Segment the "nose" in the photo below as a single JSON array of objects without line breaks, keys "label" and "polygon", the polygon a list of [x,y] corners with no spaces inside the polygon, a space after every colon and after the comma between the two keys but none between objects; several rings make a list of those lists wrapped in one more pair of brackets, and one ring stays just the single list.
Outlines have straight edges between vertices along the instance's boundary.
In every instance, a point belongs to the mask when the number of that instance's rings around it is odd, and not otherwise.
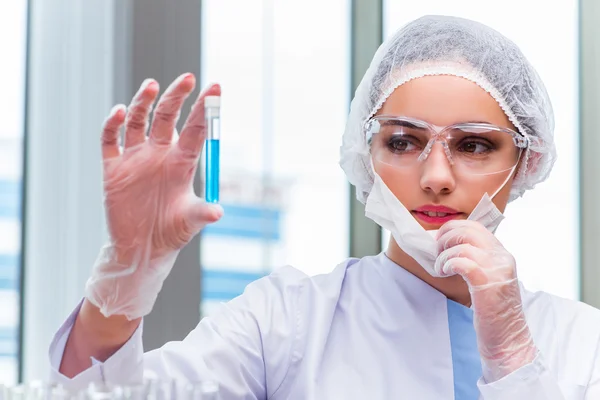
[{"label": "nose", "polygon": [[456,183],[450,162],[446,154],[443,145],[439,142],[434,143],[430,153],[426,159],[422,161],[421,177],[420,182],[421,188],[425,191],[431,192],[436,195],[451,193],[455,189]]}]

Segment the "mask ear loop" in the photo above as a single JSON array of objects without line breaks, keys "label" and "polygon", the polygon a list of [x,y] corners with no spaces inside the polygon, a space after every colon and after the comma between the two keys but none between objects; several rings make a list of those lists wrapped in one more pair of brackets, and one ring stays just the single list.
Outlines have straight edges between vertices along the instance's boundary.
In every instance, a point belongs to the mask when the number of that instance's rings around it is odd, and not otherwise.
[{"label": "mask ear loop", "polygon": [[523,153],[523,151],[519,157],[519,162],[516,163],[510,170],[510,172],[505,180],[502,184],[490,197],[492,199],[503,189],[510,179],[515,173],[515,171],[521,160],[520,160]]},{"label": "mask ear loop", "polygon": [[513,175],[515,171],[516,167],[516,164],[515,166],[511,168],[510,172],[505,180],[502,184],[490,197],[492,199],[503,189]]}]

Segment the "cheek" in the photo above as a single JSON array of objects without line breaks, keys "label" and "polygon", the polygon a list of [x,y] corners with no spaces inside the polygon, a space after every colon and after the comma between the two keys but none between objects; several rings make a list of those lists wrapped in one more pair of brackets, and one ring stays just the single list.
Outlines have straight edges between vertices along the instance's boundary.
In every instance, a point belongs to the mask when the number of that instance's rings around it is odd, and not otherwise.
[{"label": "cheek", "polygon": [[510,194],[513,178],[509,179],[501,190],[499,191],[500,186],[504,183],[507,176],[504,174],[498,174],[496,175],[489,175],[473,180],[461,182],[463,187],[469,188],[468,193],[474,208],[481,199],[484,193],[488,193],[491,197],[498,190],[498,192],[492,200],[498,209],[502,212],[505,210]]},{"label": "cheek", "polygon": [[419,181],[420,177],[417,169],[398,169],[386,164],[380,163],[375,161],[374,163],[375,171],[394,195],[404,204],[410,204],[410,201],[420,189]]}]

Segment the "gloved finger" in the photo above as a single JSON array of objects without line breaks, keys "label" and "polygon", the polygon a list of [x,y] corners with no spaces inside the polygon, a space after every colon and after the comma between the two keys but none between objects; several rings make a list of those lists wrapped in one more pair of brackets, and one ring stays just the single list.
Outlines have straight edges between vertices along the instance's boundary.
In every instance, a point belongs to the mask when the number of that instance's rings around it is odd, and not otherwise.
[{"label": "gloved finger", "polygon": [[154,143],[163,145],[170,144],[173,138],[173,134],[177,121],[179,117],[181,108],[185,100],[193,90],[195,86],[195,78],[193,74],[188,73],[182,75],[178,78],[169,86],[161,97],[155,110],[150,134],[150,138]]},{"label": "gloved finger", "polygon": [[182,131],[178,142],[179,148],[186,153],[196,157],[202,149],[206,135],[205,116],[204,101],[206,96],[221,96],[221,88],[219,84],[214,84],[201,92],[193,106]]},{"label": "gloved finger", "polygon": [[470,244],[476,247],[485,248],[489,246],[490,239],[489,236],[493,236],[488,230],[483,231],[470,224],[469,225],[465,225],[449,230],[438,236],[437,243],[438,254],[445,250],[452,247],[463,244]]},{"label": "gloved finger", "polygon": [[485,251],[473,246],[469,244],[462,244],[447,249],[439,254],[435,261],[434,270],[439,273],[446,274],[444,267],[448,261],[454,258],[466,258],[473,261],[480,266],[485,265],[487,261],[487,257]]},{"label": "gloved finger", "polygon": [[442,276],[447,276],[455,274],[461,275],[466,282],[468,283],[469,287],[478,286],[486,284],[487,280],[485,272],[477,262],[465,257],[458,257],[447,260],[446,262],[442,267]]},{"label": "gloved finger", "polygon": [[144,142],[146,138],[146,133],[148,125],[148,120],[152,105],[156,99],[159,90],[159,86],[157,82],[151,79],[148,79],[143,82],[128,108],[125,124],[125,148],[129,148],[140,144]]},{"label": "gloved finger", "polygon": [[102,154],[103,160],[106,160],[120,156],[119,141],[120,127],[123,125],[126,113],[126,107],[121,104],[113,107],[103,125],[103,129],[101,139]]},{"label": "gloved finger", "polygon": [[[452,274],[456,274],[459,272],[449,268],[453,265],[449,261],[456,258],[464,259],[468,259],[472,261],[480,268],[486,263],[487,259],[485,251],[482,250],[469,244],[464,244],[452,247],[440,253],[435,260],[434,269],[440,276],[448,276]],[[482,284],[482,282],[473,282],[476,284]]]},{"label": "gloved finger", "polygon": [[485,230],[485,227],[477,221],[471,220],[451,220],[442,225],[439,229],[435,238],[439,238],[448,232],[459,228],[466,227],[471,227],[477,229],[481,228]]},{"label": "gloved finger", "polygon": [[184,209],[185,217],[185,224],[190,234],[196,234],[207,225],[216,222],[223,216],[224,212],[223,208],[217,204],[210,204],[201,199],[197,198],[195,200],[190,202]]}]

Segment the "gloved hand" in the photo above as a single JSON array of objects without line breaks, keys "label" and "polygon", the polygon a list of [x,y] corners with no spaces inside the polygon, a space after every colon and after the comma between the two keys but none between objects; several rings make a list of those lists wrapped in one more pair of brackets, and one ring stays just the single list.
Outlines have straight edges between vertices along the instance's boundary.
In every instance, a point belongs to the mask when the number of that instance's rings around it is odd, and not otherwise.
[{"label": "gloved hand", "polygon": [[[195,78],[191,73],[179,77],[165,92],[158,103],[148,137],[146,137],[149,115],[159,90],[158,83],[152,80],[145,81],[127,109],[123,106],[114,107],[104,124],[102,140],[104,203],[110,241],[101,251],[86,286],[86,298],[106,316],[125,315],[130,321],[150,313],[163,283],[170,271],[180,250],[207,224],[217,221],[224,214],[221,206],[208,204],[194,195],[193,180],[205,138],[204,99],[207,95],[220,95],[220,86],[213,85],[200,95],[194,104],[178,140],[174,140],[176,123],[183,103],[195,87]],[[125,123],[124,147],[119,145],[120,127]]]},{"label": "gloved hand", "polygon": [[455,220],[444,224],[437,233],[437,240],[439,256],[436,260],[435,269],[442,277],[455,273],[461,275],[468,284],[474,312],[474,325],[477,336],[479,352],[482,360],[484,378],[489,384],[532,362],[538,353],[527,324],[523,310],[514,257],[507,251],[493,234],[477,222],[468,220]]}]

